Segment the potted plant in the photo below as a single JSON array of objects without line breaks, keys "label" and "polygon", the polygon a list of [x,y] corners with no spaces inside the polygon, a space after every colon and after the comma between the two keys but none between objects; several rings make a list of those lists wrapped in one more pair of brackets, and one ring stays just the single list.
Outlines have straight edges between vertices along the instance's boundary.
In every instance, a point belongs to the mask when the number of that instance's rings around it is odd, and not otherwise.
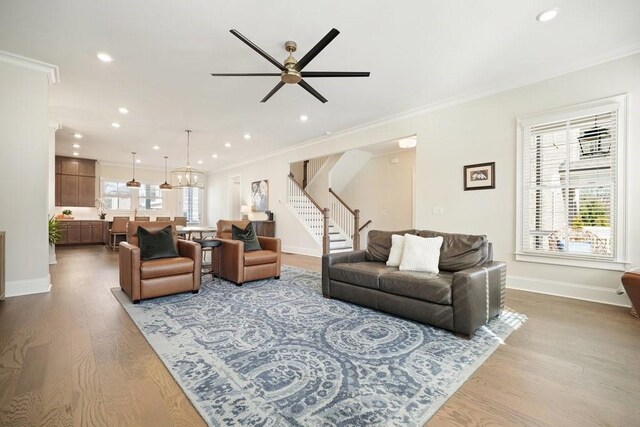
[{"label": "potted plant", "polygon": [[105,220],[106,216],[106,214],[104,211],[105,205],[102,199],[97,199],[95,200],[96,204],[96,207],[98,211],[98,215],[100,220]]},{"label": "potted plant", "polygon": [[54,245],[59,241],[61,236],[60,232],[59,223],[55,218],[56,217],[51,216],[48,221],[49,243],[50,245]]},{"label": "potted plant", "polygon": [[62,211],[63,218],[66,219],[73,219],[72,212],[70,209],[66,209]]}]

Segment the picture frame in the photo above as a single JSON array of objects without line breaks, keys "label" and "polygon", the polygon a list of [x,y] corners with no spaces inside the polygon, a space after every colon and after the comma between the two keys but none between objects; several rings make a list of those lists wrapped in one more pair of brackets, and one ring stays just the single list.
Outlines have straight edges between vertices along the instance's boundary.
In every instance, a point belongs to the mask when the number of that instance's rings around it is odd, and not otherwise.
[{"label": "picture frame", "polygon": [[481,163],[469,165],[465,165],[463,168],[464,176],[464,191],[491,189],[495,189],[495,162],[490,162],[486,163]]},{"label": "picture frame", "polygon": [[268,180],[259,180],[251,183],[251,208],[252,212],[264,212],[268,210],[269,206],[268,195],[269,197],[269,189]]}]

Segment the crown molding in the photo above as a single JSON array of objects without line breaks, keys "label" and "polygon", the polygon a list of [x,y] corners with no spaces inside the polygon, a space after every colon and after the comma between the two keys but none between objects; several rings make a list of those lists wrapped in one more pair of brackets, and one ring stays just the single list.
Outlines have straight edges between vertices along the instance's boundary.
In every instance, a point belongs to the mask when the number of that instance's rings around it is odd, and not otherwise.
[{"label": "crown molding", "polygon": [[58,66],[18,55],[4,51],[0,51],[0,61],[28,69],[46,73],[49,85],[57,83],[60,81]]},{"label": "crown molding", "polygon": [[[98,160],[98,163],[102,166],[106,166],[126,168],[131,169],[132,165],[131,163],[119,162],[107,162]],[[145,166],[140,164],[136,164],[136,169],[145,170],[160,171],[164,173],[164,167]],[[167,172],[169,172],[174,169],[168,169]]]},{"label": "crown molding", "polygon": [[[293,151],[306,148],[357,133],[431,112],[463,104],[541,82],[593,67],[640,53],[640,44],[631,48],[624,49],[603,55],[597,59],[572,67],[568,67],[561,71],[543,76],[537,76],[532,78],[515,80],[507,83],[486,89],[476,91],[438,101],[399,113],[381,118],[335,132],[330,135],[313,138],[261,156],[218,169],[216,173],[227,171],[231,169],[248,165],[255,162],[286,154]],[[329,155],[333,153],[324,153]],[[352,147],[356,149],[360,147]]]}]

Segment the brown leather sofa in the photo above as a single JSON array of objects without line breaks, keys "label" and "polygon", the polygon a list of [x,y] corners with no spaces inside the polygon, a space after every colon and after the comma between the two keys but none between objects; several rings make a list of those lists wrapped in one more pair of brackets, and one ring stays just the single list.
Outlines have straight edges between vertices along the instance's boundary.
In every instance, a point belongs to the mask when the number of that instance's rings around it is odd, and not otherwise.
[{"label": "brown leather sofa", "polygon": [[[120,242],[119,257],[120,286],[135,304],[141,301],[140,300],[189,291],[196,293],[200,290],[201,276],[201,246],[195,242],[178,239],[175,224],[170,221],[146,221],[142,222],[130,221],[127,226],[127,242]],[[138,243],[137,230],[140,225],[152,232],[161,230],[169,225],[172,225],[172,234],[180,257],[141,261]]]},{"label": "brown leather sofa", "polygon": [[634,269],[636,270],[631,270],[624,273],[621,279],[623,285],[628,296],[631,301],[632,305],[631,313],[637,317],[639,313],[638,312],[640,309],[640,269]]},{"label": "brown leather sofa", "polygon": [[224,279],[231,281],[240,286],[245,282],[269,278],[279,279],[281,272],[281,242],[279,238],[257,236],[263,250],[244,252],[244,242],[232,239],[232,225],[242,228],[246,227],[251,221],[229,220],[218,220],[217,225],[217,238],[223,242],[221,247],[222,255],[220,274]]},{"label": "brown leather sofa", "polygon": [[[492,260],[492,247],[485,236],[442,233],[424,230],[409,230],[392,232],[372,230],[368,233],[367,250],[324,255],[322,261],[322,289],[324,297],[340,299],[452,331],[458,334],[469,337],[481,326],[500,314],[503,308],[506,279],[506,263]],[[386,265],[390,251],[392,234],[411,234],[426,237],[443,236],[443,242],[439,262],[439,275],[420,272],[404,271]]]}]

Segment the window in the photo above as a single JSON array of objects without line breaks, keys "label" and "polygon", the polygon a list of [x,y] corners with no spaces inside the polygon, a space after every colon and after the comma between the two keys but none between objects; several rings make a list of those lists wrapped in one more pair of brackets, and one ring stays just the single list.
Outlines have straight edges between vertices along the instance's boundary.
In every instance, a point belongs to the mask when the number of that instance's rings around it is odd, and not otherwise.
[{"label": "window", "polygon": [[194,225],[200,224],[201,200],[201,194],[199,188],[182,188],[182,208],[183,214],[187,219],[187,223]]},{"label": "window", "polygon": [[102,193],[106,210],[131,210],[132,208],[130,188],[126,187],[126,182],[123,182],[111,180],[105,180],[103,183]]},{"label": "window", "polygon": [[519,129],[519,175],[517,252],[516,259],[624,270],[625,243],[624,239],[624,173],[623,162],[625,135],[626,97],[616,97],[522,120]]},{"label": "window", "polygon": [[162,192],[159,187],[159,185],[154,185],[142,184],[139,190],[138,203],[138,210],[163,210],[163,203]]}]

